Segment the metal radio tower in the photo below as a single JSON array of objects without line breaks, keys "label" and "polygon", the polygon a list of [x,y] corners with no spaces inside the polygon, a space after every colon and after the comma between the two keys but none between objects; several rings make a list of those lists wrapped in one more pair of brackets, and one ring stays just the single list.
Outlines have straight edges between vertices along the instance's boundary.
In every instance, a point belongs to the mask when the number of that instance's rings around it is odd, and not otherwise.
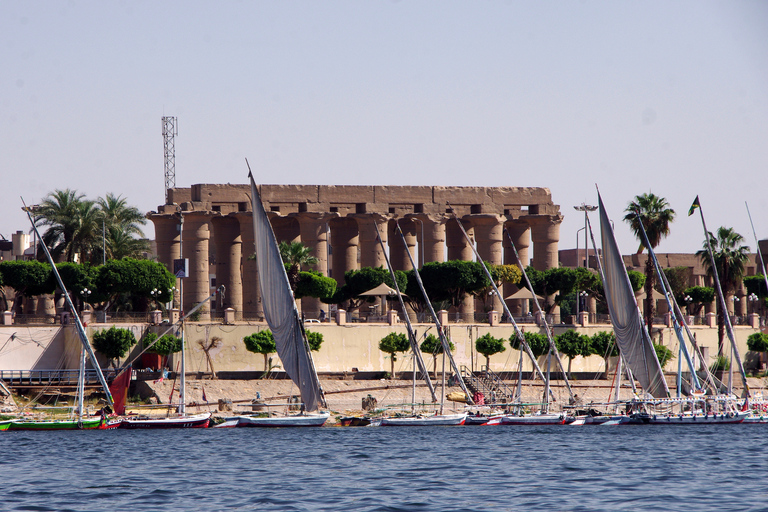
[{"label": "metal radio tower", "polygon": [[165,203],[170,204],[169,190],[175,187],[175,137],[178,133],[176,117],[164,116],[162,119],[162,130],[164,142],[165,192]]}]

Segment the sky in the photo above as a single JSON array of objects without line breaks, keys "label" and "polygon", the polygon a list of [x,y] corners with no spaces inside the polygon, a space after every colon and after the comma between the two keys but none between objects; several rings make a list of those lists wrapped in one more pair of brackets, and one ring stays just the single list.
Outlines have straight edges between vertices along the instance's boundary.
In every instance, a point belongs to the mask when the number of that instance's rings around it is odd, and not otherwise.
[{"label": "sky", "polygon": [[[585,217],[572,206],[597,203],[596,184],[614,224],[620,249],[627,255],[638,247],[622,216],[633,196],[649,192],[664,197],[678,214],[658,252],[696,252],[704,239],[700,219],[686,214],[698,194],[710,231],[725,225],[741,233],[752,250],[755,246],[745,204],[749,205],[759,239],[768,238],[768,207],[765,182],[768,169],[768,2],[758,1],[392,1],[39,1],[3,0],[0,11],[0,235],[30,229],[19,198],[34,205],[56,189],[75,189],[91,200],[114,192],[145,212],[165,202],[162,116],[177,116],[176,187],[202,183],[247,183],[246,157],[258,182],[280,184],[496,186],[547,187],[563,213],[560,248],[573,248]],[[144,232],[154,238],[151,222]]]}]

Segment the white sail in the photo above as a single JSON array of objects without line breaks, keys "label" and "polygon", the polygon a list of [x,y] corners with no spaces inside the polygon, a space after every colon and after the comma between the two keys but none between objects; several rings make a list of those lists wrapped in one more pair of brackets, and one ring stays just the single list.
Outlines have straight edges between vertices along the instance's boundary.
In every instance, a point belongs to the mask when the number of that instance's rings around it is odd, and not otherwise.
[{"label": "white sail", "polygon": [[309,412],[317,410],[321,397],[320,384],[311,357],[303,328],[288,279],[275,236],[253,179],[249,172],[252,197],[254,240],[260,288],[264,313],[268,324],[274,336],[277,351],[286,372],[299,389],[305,410]]},{"label": "white sail", "polygon": [[598,192],[604,279],[604,289],[607,303],[618,346],[625,361],[646,392],[657,398],[666,398],[670,394],[651,340],[643,321],[631,286],[630,281],[615,239],[612,227],[601,198]]}]

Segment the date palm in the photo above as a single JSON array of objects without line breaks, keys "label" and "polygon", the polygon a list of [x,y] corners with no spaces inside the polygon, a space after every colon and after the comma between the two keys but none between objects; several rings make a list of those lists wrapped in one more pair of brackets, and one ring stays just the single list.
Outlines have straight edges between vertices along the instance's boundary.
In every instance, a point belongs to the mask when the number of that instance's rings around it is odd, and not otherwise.
[{"label": "date palm", "polygon": [[[625,210],[626,214],[624,220],[629,223],[633,232],[640,242],[637,254],[642,253],[646,248],[641,226],[645,229],[651,249],[657,247],[661,240],[670,234],[669,226],[675,216],[675,211],[670,208],[667,200],[650,192],[636,196],[629,204]],[[653,296],[653,291],[656,280],[654,264],[649,252],[645,265],[645,272],[646,278],[644,288],[646,296],[645,303],[645,312],[646,322],[649,328],[652,324],[655,311]]]},{"label": "date palm", "polygon": [[57,260],[72,261],[78,260],[83,261],[89,257],[93,248],[97,231],[98,217],[98,209],[93,201],[85,200],[83,195],[69,189],[53,191],[42,203],[36,214],[37,224],[48,228],[42,236],[43,240],[51,249],[52,256]]},{"label": "date palm", "polygon": [[100,262],[102,257],[101,253],[103,248],[110,259],[119,259],[125,257],[140,257],[141,253],[149,249],[149,243],[143,239],[144,234],[140,226],[145,225],[147,220],[138,208],[128,205],[125,198],[109,193],[106,196],[97,200],[100,222],[102,226],[104,239],[101,244],[94,252],[94,263]]},{"label": "date palm", "polygon": [[279,251],[283,262],[286,267],[287,274],[292,291],[296,292],[296,287],[300,279],[300,271],[302,266],[313,266],[318,263],[318,259],[311,255],[311,249],[305,246],[300,242],[286,242],[284,241],[279,243]]},{"label": "date palm", "polygon": [[[749,257],[749,246],[741,245],[744,241],[743,237],[731,228],[719,227],[715,235],[711,232],[708,233],[716,268],[725,301],[736,291],[743,277]],[[703,249],[695,253],[700,259],[708,277],[714,280],[714,274],[705,239],[703,243]],[[724,333],[724,309],[718,305],[718,331],[719,353],[722,353]]]}]

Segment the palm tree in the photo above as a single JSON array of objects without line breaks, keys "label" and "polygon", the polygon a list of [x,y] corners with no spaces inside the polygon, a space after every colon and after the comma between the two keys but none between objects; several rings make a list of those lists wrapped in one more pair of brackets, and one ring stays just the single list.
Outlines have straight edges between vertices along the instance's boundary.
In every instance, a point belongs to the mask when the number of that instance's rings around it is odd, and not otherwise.
[{"label": "palm tree", "polygon": [[[749,257],[749,246],[741,245],[745,239],[731,228],[720,227],[714,236],[710,231],[708,235],[719,280],[723,295],[726,300],[735,292],[743,277]],[[705,269],[707,276],[714,280],[714,274],[707,246],[706,239],[703,244],[703,249],[696,253]],[[724,308],[717,306],[719,353],[722,354],[724,333]]]},{"label": "palm tree", "polygon": [[89,255],[95,243],[97,220],[97,210],[93,201],[84,200],[84,195],[80,194],[73,190],[67,189],[54,191],[42,202],[36,214],[38,225],[49,227],[42,236],[43,240],[51,249],[52,256],[58,260],[62,258],[66,261],[75,261],[76,257],[83,261]]},{"label": "palm tree", "polygon": [[296,292],[296,287],[300,279],[300,271],[302,266],[312,266],[317,264],[318,259],[311,255],[311,249],[305,246],[300,242],[286,242],[284,241],[279,243],[279,251],[287,272],[289,281],[292,291]]},{"label": "palm tree", "polygon": [[[118,259],[125,257],[138,257],[149,248],[149,243],[143,239],[144,234],[140,226],[146,225],[147,220],[138,208],[128,205],[126,199],[108,192],[107,197],[97,199],[103,232],[104,240],[102,240],[103,248],[109,258]],[[101,246],[94,253],[94,259],[99,260],[103,257]]]},{"label": "palm tree", "polygon": [[[645,229],[649,243],[652,249],[658,246],[662,238],[667,237],[670,231],[669,226],[675,216],[675,211],[670,208],[666,199],[649,193],[636,196],[629,204],[625,210],[626,214],[624,220],[629,223],[633,232],[640,242],[637,254],[642,253],[645,248],[645,243],[640,222]],[[653,299],[653,291],[656,277],[653,261],[649,252],[645,266],[645,272],[646,278],[644,288],[646,294],[645,305],[646,324],[652,327],[655,310]]]}]

